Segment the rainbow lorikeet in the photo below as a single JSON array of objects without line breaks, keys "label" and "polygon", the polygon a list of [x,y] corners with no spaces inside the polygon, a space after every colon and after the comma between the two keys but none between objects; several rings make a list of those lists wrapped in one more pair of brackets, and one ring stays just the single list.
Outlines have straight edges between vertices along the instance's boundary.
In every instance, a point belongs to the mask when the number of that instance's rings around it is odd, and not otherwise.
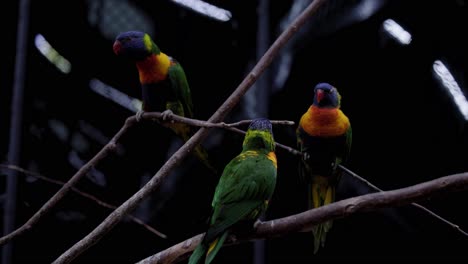
[{"label": "rainbow lorikeet", "polygon": [[[309,208],[316,208],[334,202],[335,198],[335,190],[340,177],[340,172],[337,166],[345,163],[348,159],[350,152],[352,137],[352,131],[350,122],[348,118],[340,109],[341,97],[336,88],[327,83],[318,83],[314,89],[314,96],[312,105],[308,109],[302,116],[296,131],[298,146],[302,154],[300,165],[300,171],[301,179],[307,184],[309,199]],[[332,226],[332,220],[314,226],[312,229],[314,237],[314,254],[318,251],[320,245],[324,246],[326,236]]]},{"label": "rainbow lorikeet", "polygon": [[[142,110],[138,112],[136,116],[139,121],[143,112],[158,111],[162,112],[163,116],[163,121],[167,119],[168,114],[172,113],[189,118],[193,118],[193,108],[190,90],[185,73],[178,61],[162,52],[147,33],[136,31],[128,31],[118,35],[113,45],[113,50],[116,55],[123,57],[135,63],[138,70],[142,93],[142,101],[143,105]],[[162,125],[169,128],[185,142],[194,134],[194,127],[181,123],[163,122]],[[208,160],[208,156],[205,149],[199,145],[195,148],[195,152],[199,159],[210,169],[216,173],[215,167]]]},{"label": "rainbow lorikeet", "polygon": [[197,247],[189,259],[189,264],[202,263],[210,263],[214,258],[232,230],[241,227],[253,227],[254,223],[268,207],[268,203],[275,189],[277,172],[277,162],[275,152],[275,143],[273,138],[272,127],[269,120],[261,118],[253,120],[250,125],[244,138],[242,152],[230,161],[226,166],[215,190],[214,197],[212,203],[213,210],[209,222],[209,226],[202,241]]}]

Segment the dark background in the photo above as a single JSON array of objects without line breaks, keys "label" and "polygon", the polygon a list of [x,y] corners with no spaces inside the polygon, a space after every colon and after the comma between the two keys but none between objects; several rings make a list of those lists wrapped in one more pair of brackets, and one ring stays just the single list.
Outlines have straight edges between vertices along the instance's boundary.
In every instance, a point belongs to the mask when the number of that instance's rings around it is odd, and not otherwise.
[{"label": "dark background", "polygon": [[[342,96],[342,108],[351,120],[353,128],[353,145],[349,168],[385,190],[400,188],[454,173],[468,171],[467,122],[433,72],[433,62],[440,59],[447,66],[465,94],[468,64],[467,49],[468,1],[328,1],[282,51],[268,70],[224,121],[231,122],[257,117],[297,121],[312,101],[312,88],[319,82],[328,82],[337,87]],[[301,1],[206,1],[231,11],[233,17],[227,22],[220,22],[179,6],[168,0],[146,1],[35,1],[31,2],[27,42],[24,87],[23,121],[21,131],[20,166],[58,180],[67,181],[80,166],[91,159],[134,113],[90,89],[90,80],[97,79],[132,97],[140,98],[136,67],[119,59],[112,53],[112,43],[118,32],[135,29],[149,32],[162,51],[178,59],[184,67],[192,92],[196,118],[206,120],[223,103],[280,33],[292,6]],[[311,233],[296,233],[265,241],[264,263],[319,263],[329,261],[374,260],[468,261],[468,239],[453,229],[413,207],[405,206],[357,214],[336,220],[325,247],[314,256]],[[75,263],[108,262],[133,263],[203,231],[205,221],[210,211],[210,203],[219,175],[213,175],[190,156],[133,214],[169,236],[163,240],[128,219],[120,223],[96,245],[76,259]],[[144,122],[127,133],[122,140],[117,153],[109,156],[80,181],[77,187],[115,205],[123,203],[155,174],[167,158],[180,144],[172,134],[154,123]],[[49,263],[95,228],[111,211],[71,192],[56,208],[25,235],[13,241],[13,262]],[[4,9],[13,17],[3,26],[0,101],[0,154],[3,162],[7,163],[17,32],[18,5],[11,4]],[[298,183],[296,157],[278,148],[278,179],[275,193],[265,219],[275,219],[304,211],[307,205],[304,187]],[[59,189],[54,185],[19,173],[16,219],[18,228]],[[464,229],[468,229],[467,192],[438,195],[421,203]],[[203,143],[209,149],[212,160],[222,167],[240,151],[243,136],[215,128]],[[253,242],[222,248],[215,263],[255,263]],[[72,66],[70,73],[62,73],[38,51],[33,42],[37,34],[41,34]],[[410,45],[401,45],[382,30],[382,22],[389,18],[394,19],[413,35]],[[338,200],[370,192],[367,186],[346,175],[339,186]],[[295,126],[274,126],[276,142],[295,147]],[[7,170],[1,170],[0,188],[5,192]],[[284,72],[290,73],[281,83],[277,78]],[[285,56],[291,56],[290,64],[284,63]]]}]

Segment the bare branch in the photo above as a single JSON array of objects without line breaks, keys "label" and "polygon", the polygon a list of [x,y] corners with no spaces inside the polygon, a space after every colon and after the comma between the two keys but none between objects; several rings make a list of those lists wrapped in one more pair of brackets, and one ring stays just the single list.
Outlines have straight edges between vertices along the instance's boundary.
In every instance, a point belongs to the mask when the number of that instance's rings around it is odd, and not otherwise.
[{"label": "bare branch", "polygon": [[[67,183],[60,182],[53,182],[63,186],[55,195],[40,208],[38,212],[31,217],[24,225],[11,233],[0,238],[0,245],[3,245],[16,237],[23,234],[30,229],[41,219],[43,215],[47,214],[68,192],[91,168],[97,166],[97,164],[111,152],[113,151],[118,140],[125,134],[128,129],[136,123],[136,119],[132,116],[127,119],[124,125],[116,135],[112,138],[108,144],[104,146],[98,154],[81,168]],[[250,120],[241,121],[233,124],[217,123],[212,123],[200,120],[187,118],[173,114],[169,115],[172,120],[185,123],[190,125],[204,127],[209,127],[230,128],[234,126],[245,124],[250,122]],[[148,119],[161,119],[162,117],[161,112],[148,112],[143,114],[143,118]],[[272,120],[272,124],[279,124],[292,125],[295,123],[291,121],[276,121]],[[151,227],[147,226],[148,229],[162,237],[165,237],[165,235]],[[115,205],[107,208],[116,209]],[[9,167],[7,168],[14,169],[13,167]],[[46,177],[40,179],[45,180]],[[32,176],[37,176],[30,173]],[[29,172],[24,171],[25,174]],[[139,221],[143,224],[140,220],[136,220]]]},{"label": "bare branch", "polygon": [[[297,214],[286,217],[264,222],[257,222],[254,232],[247,237],[239,237],[231,236],[226,244],[244,242],[256,239],[262,239],[281,236],[296,232],[307,232],[311,230],[312,226],[325,221],[348,216],[355,213],[375,210],[380,208],[405,205],[414,201],[420,200],[440,194],[464,190],[468,189],[468,172],[451,175],[426,182],[403,188],[390,191],[385,191],[363,195],[342,200]],[[156,264],[175,263],[184,260],[195,248],[200,243],[203,233],[186,240],[156,254],[137,262],[139,264]]]},{"label": "bare branch", "polygon": [[[440,216],[434,212],[427,208],[417,203],[412,202],[411,205],[425,212],[453,228],[458,231],[465,236],[468,236],[468,233],[463,230],[457,225]],[[371,183],[345,167],[341,165],[339,165],[340,168],[353,177],[363,182],[369,186],[371,188],[377,191],[383,192],[383,190],[376,186]]]},{"label": "bare branch", "polygon": [[[179,165],[192,150],[208,136],[211,128],[200,128],[188,141],[173,154],[145,186],[137,192],[106,218],[103,222],[84,238],[79,241],[55,260],[54,263],[69,263],[79,255],[97,242],[119,222],[122,220],[123,216],[135,209],[138,204],[159,186],[161,182],[169,173],[174,168]],[[295,33],[307,20],[311,15],[315,13],[326,0],[314,0],[275,41],[247,76],[230,96],[210,118],[207,122],[216,123],[222,121],[229,112],[238,104],[242,97],[263,72],[271,63],[280,50]]]},{"label": "bare branch", "polygon": [[[281,144],[277,142],[275,142],[276,147],[278,147],[289,152],[290,153],[294,155],[300,156],[301,154],[300,152],[295,149],[285,145]],[[226,126],[225,129],[241,134],[245,135],[246,133],[245,131],[238,129],[234,127]],[[278,121],[281,122],[283,121]],[[241,122],[243,122],[242,120]],[[240,123],[239,121],[238,123]],[[235,124],[237,124],[236,122]]]},{"label": "bare branch", "polygon": [[[54,184],[62,186],[65,185],[65,182],[49,178],[38,173],[23,169],[17,166],[13,165],[0,164],[0,168],[18,171],[24,174],[30,175],[38,179]],[[93,201],[97,204],[103,207],[110,209],[116,209],[117,207],[111,204],[105,202],[90,194],[80,190],[75,187],[71,187],[72,191],[82,196],[83,197]],[[146,224],[140,219],[131,215],[128,215],[129,218],[136,223],[142,226],[151,232],[162,238],[167,238],[167,236],[154,228]]]},{"label": "bare branch", "polygon": [[[455,224],[448,220],[437,214],[431,210],[417,203],[411,203],[411,205],[418,208],[423,211],[424,211],[433,217],[450,226],[460,232],[463,236],[468,236],[468,233],[459,227],[459,225]],[[350,170],[344,166],[339,164],[339,168],[346,172],[349,175],[359,180],[364,183],[372,189],[382,192],[383,190],[373,184],[355,173]],[[290,147],[278,143],[275,145],[286,150],[292,154],[295,155],[299,156],[301,155],[300,151],[294,149]],[[237,129],[238,130],[232,130],[239,133],[246,133],[242,131]]]},{"label": "bare branch", "polygon": [[[252,120],[243,120],[238,122],[232,123],[227,123],[221,122],[217,123],[201,120],[190,118],[185,117],[172,113],[168,113],[166,117],[171,120],[164,122],[177,122],[182,123],[193,126],[209,128],[230,128],[250,124]],[[145,112],[141,115],[143,119],[156,120],[154,119],[162,120],[163,116],[161,112]],[[284,120],[269,120],[274,125],[292,125],[296,124],[292,121]]]},{"label": "bare branch", "polygon": [[[61,182],[53,182],[62,185],[62,188],[51,198],[22,226],[11,233],[0,238],[0,246],[25,233],[41,220],[43,216],[51,210],[73,187],[91,168],[97,166],[97,164],[111,152],[114,151],[117,142],[126,132],[130,127],[137,123],[136,118],[134,116],[127,118],[127,119],[124,125],[119,131],[101,150],[98,154],[81,168],[67,183]],[[189,125],[202,127],[223,128],[242,133],[246,133],[240,130],[233,127],[250,123],[252,120],[244,120],[232,124],[220,123],[215,123],[194,119],[187,118],[173,114],[167,115],[172,121],[185,123]],[[145,112],[142,117],[149,120],[162,119],[162,114],[159,112]],[[132,216],[128,216],[134,221],[143,225],[152,232],[155,233],[164,238],[166,237],[164,234],[145,224],[141,220],[136,219]],[[281,121],[271,120],[272,124],[281,125],[294,125],[294,122],[290,121],[280,120]],[[110,205],[110,207],[106,206],[107,207],[113,209],[117,208],[116,206]],[[94,199],[102,206],[105,205]],[[40,179],[46,180],[45,177]],[[28,173],[26,170],[24,173]],[[13,169],[13,167],[8,168]],[[29,174],[36,176],[30,173]]]},{"label": "bare branch", "polygon": [[[202,240],[205,233],[203,233],[195,236],[179,243],[167,249],[156,254],[146,258],[136,263],[138,264],[167,264],[176,263],[181,261],[187,258],[190,254]],[[231,244],[233,240],[231,235],[224,244],[226,245]]]},{"label": "bare branch", "polygon": [[[216,123],[200,120],[185,117],[177,115],[173,113],[169,113],[166,117],[170,119],[169,123],[170,122],[178,122],[193,126],[209,128],[221,128],[238,133],[244,135],[246,132],[235,127],[241,126],[250,124],[252,120],[244,120],[233,123],[226,123],[222,122]],[[143,119],[152,120],[159,119],[157,120],[162,120],[162,113],[158,112],[145,112],[142,116]],[[285,150],[295,155],[301,155],[299,151],[285,145],[275,142],[276,146]],[[284,120],[269,120],[274,125],[295,125],[294,121]]]},{"label": "bare branch", "polygon": [[0,238],[0,246],[3,245],[11,240],[16,237],[23,234],[30,229],[62,199],[80,179],[84,177],[89,170],[97,165],[99,161],[106,157],[110,153],[115,150],[117,141],[123,136],[130,127],[134,125],[136,121],[135,117],[131,117],[126,120],[124,125],[110,141],[110,142],[103,147],[94,157],[76,172],[68,182],[64,184],[62,188],[41,207],[25,224],[18,228],[14,231]]},{"label": "bare branch", "polygon": [[[239,126],[251,124],[252,120],[244,120],[234,123],[228,124],[222,123],[224,126],[229,127]],[[274,125],[292,125],[296,124],[292,121],[284,120],[270,120],[270,122]]]}]

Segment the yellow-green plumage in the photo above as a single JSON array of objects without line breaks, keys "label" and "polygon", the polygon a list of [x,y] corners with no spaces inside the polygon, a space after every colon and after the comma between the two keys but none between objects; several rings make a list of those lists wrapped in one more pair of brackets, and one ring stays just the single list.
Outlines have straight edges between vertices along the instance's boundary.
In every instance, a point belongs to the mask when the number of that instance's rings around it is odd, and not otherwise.
[{"label": "yellow-green plumage", "polygon": [[275,152],[275,146],[270,121],[267,119],[256,119],[251,123],[244,139],[242,152],[227,164],[220,179],[215,191],[212,203],[213,210],[210,219],[208,228],[202,242],[198,246],[190,257],[189,264],[204,263],[210,263],[219,251],[232,229],[241,224],[246,224],[251,227],[261,214],[267,209],[269,201],[274,191],[276,183],[277,167]]}]

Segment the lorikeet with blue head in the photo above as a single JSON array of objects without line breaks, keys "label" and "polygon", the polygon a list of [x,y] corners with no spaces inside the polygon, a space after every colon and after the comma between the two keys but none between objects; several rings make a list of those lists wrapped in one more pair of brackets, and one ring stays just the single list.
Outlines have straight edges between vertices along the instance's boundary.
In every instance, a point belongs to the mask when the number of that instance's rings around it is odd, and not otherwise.
[{"label": "lorikeet with blue head", "polygon": [[255,222],[266,210],[275,188],[277,172],[277,162],[275,152],[275,143],[273,137],[271,122],[267,119],[260,118],[252,121],[248,129],[244,138],[241,153],[231,160],[226,166],[215,190],[212,206],[213,210],[209,222],[209,226],[202,241],[197,247],[189,259],[189,264],[204,263],[210,263],[214,258],[231,232],[241,226],[245,229],[246,227],[253,228]]},{"label": "lorikeet with blue head", "polygon": [[[337,89],[328,83],[318,83],[314,89],[314,96],[312,105],[308,109],[302,116],[296,131],[298,146],[302,154],[300,165],[300,177],[306,185],[308,190],[309,208],[315,208],[335,202],[335,195],[336,187],[341,176],[341,172],[338,166],[345,164],[349,157],[351,147],[352,135],[352,131],[350,122],[348,118],[340,109],[341,97]],[[327,234],[333,225],[331,220],[314,226],[312,229],[314,237],[314,253],[317,252],[320,246],[324,246]]]},{"label": "lorikeet with blue head", "polygon": [[[189,118],[193,118],[193,108],[191,94],[185,73],[182,67],[178,61],[162,52],[147,33],[136,31],[128,31],[118,35],[113,45],[113,50],[116,55],[129,60],[135,63],[138,70],[142,93],[142,110],[138,112],[136,116],[139,121],[143,112],[160,111],[163,115],[163,120],[167,119],[168,114],[172,113]],[[169,128],[185,142],[195,133],[194,127],[181,123],[163,122],[162,125]],[[198,145],[195,149],[195,153],[202,162],[210,169],[216,173],[215,167],[209,162],[207,153],[205,149]]]}]

